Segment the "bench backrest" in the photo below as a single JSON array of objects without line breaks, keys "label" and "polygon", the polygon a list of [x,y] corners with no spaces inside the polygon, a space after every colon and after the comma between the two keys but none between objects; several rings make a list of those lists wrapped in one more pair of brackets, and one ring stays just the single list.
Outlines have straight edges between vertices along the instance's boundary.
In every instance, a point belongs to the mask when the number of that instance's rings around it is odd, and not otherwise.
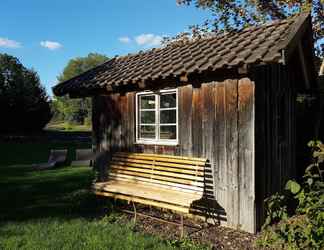
[{"label": "bench backrest", "polygon": [[148,184],[160,187],[188,192],[199,193],[203,193],[204,185],[204,170],[206,163],[206,159],[199,158],[183,157],[167,155],[148,154],[138,153],[130,153],[118,152],[113,155],[109,165],[108,176],[109,180],[117,180]]}]

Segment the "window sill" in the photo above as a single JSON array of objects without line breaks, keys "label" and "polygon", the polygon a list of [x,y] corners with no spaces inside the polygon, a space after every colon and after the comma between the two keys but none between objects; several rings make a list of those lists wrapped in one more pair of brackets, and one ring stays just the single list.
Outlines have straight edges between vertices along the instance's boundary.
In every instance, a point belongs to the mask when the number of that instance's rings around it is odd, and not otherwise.
[{"label": "window sill", "polygon": [[165,141],[167,142],[159,141],[160,142],[154,141],[138,141],[134,143],[137,145],[151,145],[155,146],[153,145],[164,146],[177,146],[180,144],[176,141],[172,142],[173,141]]}]

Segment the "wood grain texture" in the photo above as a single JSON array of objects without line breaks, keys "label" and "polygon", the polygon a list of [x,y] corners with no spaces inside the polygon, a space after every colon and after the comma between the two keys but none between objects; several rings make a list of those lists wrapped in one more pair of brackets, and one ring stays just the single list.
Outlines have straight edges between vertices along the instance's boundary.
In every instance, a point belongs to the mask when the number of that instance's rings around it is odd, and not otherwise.
[{"label": "wood grain texture", "polygon": [[181,147],[181,151],[180,154],[184,156],[191,156],[193,155],[193,151],[192,132],[193,134],[191,123],[192,125],[192,93],[193,89],[191,85],[188,85],[181,88],[179,88],[179,139]]},{"label": "wood grain texture", "polygon": [[214,167],[215,175],[215,197],[218,202],[224,207],[226,206],[227,192],[227,187],[226,189],[227,181],[227,170],[226,155],[227,151],[226,144],[226,130],[225,107],[225,82],[217,82],[215,86],[215,120],[214,129],[215,133],[214,140],[214,152],[213,156],[215,163],[215,169]]},{"label": "wood grain texture", "polygon": [[254,172],[255,174],[254,163],[254,82],[252,82],[246,78],[244,79],[240,79],[238,83],[238,138],[239,142],[238,171],[239,209],[239,224],[242,225],[241,229],[252,232],[256,230],[255,213],[255,179]]},{"label": "wood grain texture", "polygon": [[215,167],[215,160],[213,156],[215,144],[214,146],[214,137],[218,135],[214,135],[215,115],[215,104],[214,91],[215,83],[209,83],[201,85],[202,99],[202,132],[203,130],[202,137],[202,154],[208,159],[208,163],[206,165],[206,170],[205,179],[206,177],[205,188],[206,196],[211,199],[214,199]]},{"label": "wood grain texture", "polygon": [[167,209],[184,213],[189,213],[189,207],[183,207],[176,205],[168,204],[161,202],[150,200],[145,199],[132,196],[129,196],[120,194],[105,192],[95,191],[95,194],[98,195],[111,197],[117,199],[127,200],[130,201],[147,205],[150,205]]},{"label": "wood grain texture", "polygon": [[225,97],[226,103],[225,108],[226,130],[226,147],[227,151],[226,164],[228,171],[226,177],[227,177],[227,181],[226,185],[227,189],[227,194],[226,211],[232,215],[232,216],[228,218],[228,225],[232,227],[237,227],[239,220],[239,208],[238,185],[238,126],[238,114],[237,110],[238,104],[238,80],[227,80],[225,83]]},{"label": "wood grain texture", "polygon": [[202,155],[202,114],[203,110],[202,105],[203,105],[202,96],[202,88],[193,88],[192,103],[192,117],[191,121],[192,131],[192,153],[194,157],[198,157]]},{"label": "wood grain texture", "polygon": [[118,163],[111,163],[111,171],[115,173],[118,172],[124,173],[128,173],[133,176],[139,174],[141,177],[142,173],[147,177],[150,178],[157,178],[155,179],[161,178],[162,180],[166,180],[165,179],[171,177],[174,182],[179,183],[177,182],[182,183],[182,182],[187,183],[195,183],[190,181],[194,181],[201,182],[203,183],[204,179],[203,177],[190,174],[186,173],[181,173],[165,171],[165,169],[161,169],[151,168],[151,169],[132,164],[126,166]]},{"label": "wood grain texture", "polygon": [[188,207],[190,206],[193,200],[199,200],[201,197],[201,195],[194,193],[188,193],[180,191],[163,188],[141,183],[133,183],[121,181],[110,181],[110,182],[95,184],[95,189],[99,191],[105,192],[106,191],[112,193],[116,193],[121,194],[153,200],[158,201],[162,203],[168,203]]},{"label": "wood grain texture", "polygon": [[[112,174],[116,175],[120,174],[124,176],[127,175],[131,176],[134,180],[138,177],[158,180],[200,187],[204,187],[204,176],[201,175],[205,164],[206,164],[206,159],[198,158],[193,158],[174,156],[165,156],[145,154],[129,153],[115,152],[110,162],[110,168],[108,171],[108,177]],[[135,164],[134,161],[138,161]]]}]

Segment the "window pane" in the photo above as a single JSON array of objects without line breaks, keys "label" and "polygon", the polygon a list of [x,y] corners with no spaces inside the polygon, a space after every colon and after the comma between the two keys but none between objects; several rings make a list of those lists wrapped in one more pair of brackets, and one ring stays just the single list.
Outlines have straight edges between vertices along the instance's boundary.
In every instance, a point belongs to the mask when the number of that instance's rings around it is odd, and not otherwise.
[{"label": "window pane", "polygon": [[176,126],[161,126],[160,129],[160,139],[176,139]]},{"label": "window pane", "polygon": [[176,106],[176,93],[171,93],[173,94],[162,94],[160,97],[160,108],[175,108]]},{"label": "window pane", "polygon": [[140,96],[140,105],[141,109],[155,109],[155,96],[153,95],[149,95],[147,96]]},{"label": "window pane", "polygon": [[140,126],[139,133],[139,138],[151,139],[155,139],[155,126]]},{"label": "window pane", "polygon": [[141,111],[140,114],[141,114],[140,117],[140,123],[143,124],[154,124],[155,122],[155,111]]},{"label": "window pane", "polygon": [[176,110],[162,110],[160,113],[160,122],[161,124],[172,123],[176,123]]}]

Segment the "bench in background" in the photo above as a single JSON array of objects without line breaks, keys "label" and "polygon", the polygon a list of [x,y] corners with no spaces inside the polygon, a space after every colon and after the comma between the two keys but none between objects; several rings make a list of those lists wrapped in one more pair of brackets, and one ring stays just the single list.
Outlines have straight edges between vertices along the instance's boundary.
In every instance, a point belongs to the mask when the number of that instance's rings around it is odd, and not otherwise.
[{"label": "bench in background", "polygon": [[92,166],[92,164],[94,156],[93,150],[90,148],[88,149],[76,149],[76,158],[75,160],[71,162],[71,166]]}]

